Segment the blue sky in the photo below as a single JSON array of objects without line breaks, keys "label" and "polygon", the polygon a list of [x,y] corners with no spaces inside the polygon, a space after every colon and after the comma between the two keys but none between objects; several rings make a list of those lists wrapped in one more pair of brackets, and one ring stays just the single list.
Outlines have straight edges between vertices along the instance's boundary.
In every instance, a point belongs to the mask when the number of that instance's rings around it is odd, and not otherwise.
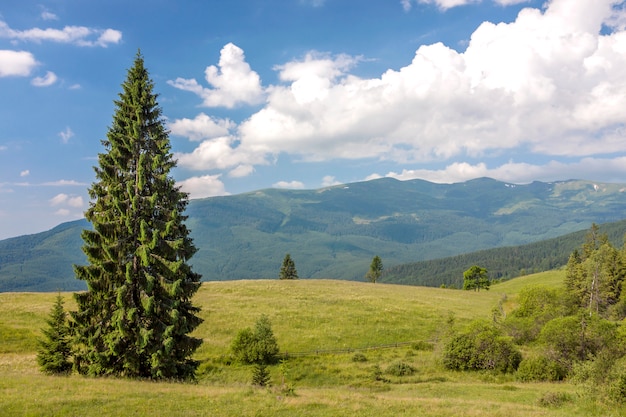
[{"label": "blue sky", "polygon": [[172,0],[84,2],[80,0],[20,1],[0,4],[0,239],[44,230],[80,217],[89,204],[87,189],[94,180],[93,166],[113,115],[113,102],[139,48],[153,78],[178,163],[173,176],[193,198],[240,193],[269,187],[314,188],[387,176],[402,179],[416,178],[451,183],[486,176],[513,183],[577,179],[626,183],[626,8],[621,0],[370,0],[228,0]]}]

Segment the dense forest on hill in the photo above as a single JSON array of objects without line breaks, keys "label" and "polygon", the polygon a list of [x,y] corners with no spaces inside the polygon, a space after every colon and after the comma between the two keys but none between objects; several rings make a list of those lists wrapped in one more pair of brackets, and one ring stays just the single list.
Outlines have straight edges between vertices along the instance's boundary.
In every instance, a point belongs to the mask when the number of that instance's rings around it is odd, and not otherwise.
[{"label": "dense forest on hill", "polygon": [[[490,249],[444,258],[411,263],[390,267],[383,272],[380,282],[428,286],[447,286],[461,288],[463,283],[463,272],[472,265],[479,265],[487,269],[492,280],[505,280],[528,274],[556,269],[565,266],[571,253],[578,247],[588,231],[584,230],[555,238],[519,246]],[[605,224],[600,226],[600,231],[608,236],[610,242],[619,247],[623,245],[626,232],[626,220],[618,222]]]}]

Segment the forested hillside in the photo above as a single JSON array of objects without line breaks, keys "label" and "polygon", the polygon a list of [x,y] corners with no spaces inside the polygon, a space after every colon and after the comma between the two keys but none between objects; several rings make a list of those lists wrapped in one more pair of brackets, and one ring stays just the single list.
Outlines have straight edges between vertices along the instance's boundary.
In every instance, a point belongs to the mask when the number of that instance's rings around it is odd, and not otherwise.
[{"label": "forested hillside", "polygon": [[[583,230],[559,237],[525,245],[490,249],[444,258],[399,265],[391,267],[383,272],[382,282],[427,286],[438,286],[442,285],[461,288],[463,283],[463,273],[470,265],[479,265],[487,269],[491,279],[504,280],[532,273],[547,271],[565,266],[572,252],[581,245],[588,230]],[[626,220],[600,225],[600,231],[606,234],[613,245],[619,247],[623,245],[626,232]]]},{"label": "forested hillside", "polygon": [[[187,224],[199,252],[191,260],[194,270],[202,274],[204,281],[267,278],[277,278],[284,255],[290,253],[301,278],[330,278],[362,281],[374,256],[380,256],[386,269],[403,264],[464,254],[492,248],[516,246],[553,238],[589,228],[592,223],[599,224],[623,220],[626,206],[626,185],[593,183],[589,181],[571,181],[515,185],[484,178],[456,184],[437,184],[419,180],[404,181],[386,178],[377,180],[342,185],[313,190],[287,190],[269,189],[243,194],[190,201]],[[47,291],[83,289],[83,283],[75,279],[71,265],[85,263],[80,232],[90,224],[82,220],[61,225],[47,232],[0,241],[0,291]],[[515,272],[503,271],[501,276],[513,276],[522,269],[536,270],[535,261],[519,261],[512,266]],[[538,249],[541,259],[552,256],[553,247]],[[452,284],[454,279],[423,281],[429,285]],[[562,263],[560,259],[546,262],[553,266]]]}]

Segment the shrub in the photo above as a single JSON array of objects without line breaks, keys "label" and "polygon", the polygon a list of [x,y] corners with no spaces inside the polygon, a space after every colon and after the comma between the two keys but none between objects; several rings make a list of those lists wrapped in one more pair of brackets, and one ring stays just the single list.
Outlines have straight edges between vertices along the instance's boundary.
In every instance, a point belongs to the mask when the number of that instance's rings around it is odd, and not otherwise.
[{"label": "shrub", "polygon": [[571,401],[571,397],[567,393],[559,392],[546,392],[538,401],[539,405],[543,407],[558,407],[562,406],[565,402]]},{"label": "shrub", "polygon": [[267,316],[263,315],[259,319],[256,324],[254,330],[247,328],[240,331],[231,344],[231,349],[235,358],[240,362],[248,364],[271,364],[277,362],[279,348],[271,327],[271,324]]},{"label": "shrub", "polygon": [[522,360],[517,371],[517,378],[521,381],[525,382],[538,381],[548,381],[550,382],[563,380],[567,374],[567,370],[555,360],[546,358],[544,355],[539,357],[533,357]]},{"label": "shrub", "polygon": [[388,381],[383,375],[383,373],[379,365],[374,365],[371,369],[370,376],[373,381],[385,382],[389,382]]},{"label": "shrub", "polygon": [[434,345],[431,343],[424,341],[418,341],[411,344],[411,348],[418,351],[430,351],[434,350]]},{"label": "shrub", "polygon": [[404,362],[400,361],[392,364],[387,368],[386,373],[397,377],[408,376],[415,374],[415,368],[408,364]]},{"label": "shrub", "polygon": [[365,362],[367,361],[367,357],[362,353],[355,353],[352,358],[352,361],[355,362]]},{"label": "shrub", "polygon": [[467,330],[452,337],[444,346],[443,363],[448,369],[459,370],[493,370],[503,372],[514,372],[521,361],[521,354],[509,337],[502,336],[499,330],[493,324],[483,321],[474,321]]},{"label": "shrub", "polygon": [[621,373],[617,375],[613,382],[609,385],[609,398],[613,401],[618,404],[624,404],[626,401],[626,371],[622,371]]},{"label": "shrub", "polygon": [[538,339],[560,362],[571,364],[577,361],[584,361],[602,351],[618,350],[619,339],[617,332],[617,325],[596,316],[591,317],[584,313],[577,316],[569,316],[550,320],[543,328]]}]

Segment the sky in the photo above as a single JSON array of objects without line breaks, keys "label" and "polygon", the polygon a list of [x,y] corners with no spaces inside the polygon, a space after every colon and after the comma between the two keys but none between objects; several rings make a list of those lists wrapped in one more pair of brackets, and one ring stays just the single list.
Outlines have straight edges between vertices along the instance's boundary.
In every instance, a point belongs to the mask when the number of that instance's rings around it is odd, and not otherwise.
[{"label": "sky", "polygon": [[626,184],[626,4],[620,0],[114,0],[99,3],[80,0],[0,1],[0,239],[39,232],[82,216],[89,205],[88,187],[95,181],[94,168],[115,109],[114,103],[136,55],[140,50],[155,87],[178,165],[171,174],[192,199],[235,194],[267,188],[311,189],[384,177],[454,183],[485,176],[512,183],[582,179]]}]

